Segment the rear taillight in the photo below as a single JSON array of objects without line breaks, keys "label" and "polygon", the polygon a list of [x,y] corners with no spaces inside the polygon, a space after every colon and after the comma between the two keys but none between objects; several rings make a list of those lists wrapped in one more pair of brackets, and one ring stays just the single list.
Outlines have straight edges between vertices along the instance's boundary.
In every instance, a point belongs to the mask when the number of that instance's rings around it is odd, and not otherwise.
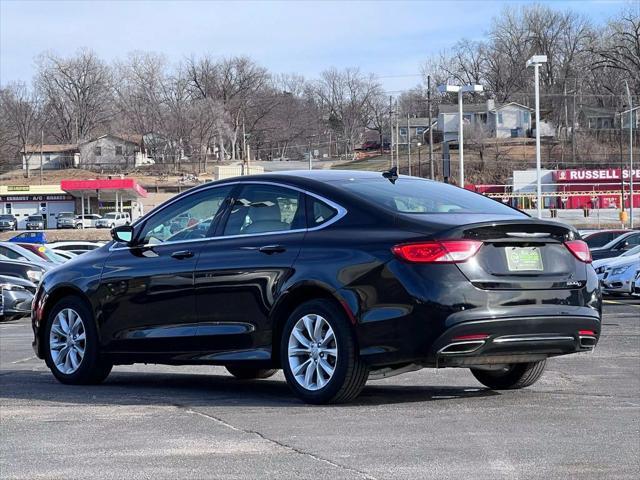
[{"label": "rear taillight", "polygon": [[566,242],[565,241],[565,245],[570,252],[579,260],[585,263],[592,263],[592,258],[591,253],[588,246],[584,241],[580,240],[574,240]]},{"label": "rear taillight", "polygon": [[396,245],[392,249],[393,253],[398,257],[406,261],[416,263],[461,263],[467,261],[476,254],[482,245],[482,242],[469,240],[446,240],[444,241],[425,242],[417,243]]}]

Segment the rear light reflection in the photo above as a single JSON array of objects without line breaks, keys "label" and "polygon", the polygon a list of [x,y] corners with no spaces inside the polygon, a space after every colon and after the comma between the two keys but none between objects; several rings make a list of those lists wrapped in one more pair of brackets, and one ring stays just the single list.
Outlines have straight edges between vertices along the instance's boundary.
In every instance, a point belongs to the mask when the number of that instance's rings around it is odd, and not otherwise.
[{"label": "rear light reflection", "polygon": [[483,340],[489,338],[489,334],[472,334],[468,335],[464,335],[458,336],[452,338],[453,341],[457,341],[478,340]]},{"label": "rear light reflection", "polygon": [[585,263],[592,263],[592,258],[591,253],[588,246],[584,241],[580,240],[574,240],[566,242],[565,241],[565,245],[570,252],[579,260]]},{"label": "rear light reflection", "polygon": [[579,335],[586,335],[595,336],[595,332],[590,330],[581,330],[577,333],[579,333]]},{"label": "rear light reflection", "polygon": [[444,241],[438,241],[396,245],[392,249],[393,253],[398,257],[406,261],[416,263],[461,263],[466,261],[473,257],[478,251],[482,245],[482,242],[470,240],[446,240]]}]

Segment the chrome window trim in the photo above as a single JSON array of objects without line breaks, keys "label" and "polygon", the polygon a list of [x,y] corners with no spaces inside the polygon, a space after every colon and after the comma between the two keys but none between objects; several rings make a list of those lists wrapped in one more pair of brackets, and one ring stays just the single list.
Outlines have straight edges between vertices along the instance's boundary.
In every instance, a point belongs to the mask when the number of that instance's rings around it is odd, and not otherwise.
[{"label": "chrome window trim", "polygon": [[222,183],[204,187],[196,190],[182,197],[171,200],[154,212],[146,219],[142,217],[134,222],[133,227],[143,221],[147,221],[164,210],[174,203],[194,194],[200,193],[204,190],[212,189],[232,185],[249,185],[254,184],[276,186],[293,190],[300,192],[315,198],[325,203],[336,210],[337,214],[327,221],[317,226],[309,228],[260,233],[209,237],[197,239],[162,242],[163,243],[142,245],[134,247],[116,247],[117,243],[112,244],[108,251],[129,250],[133,248],[149,248],[167,245],[189,244],[193,243],[226,239],[243,238],[247,238],[259,236],[267,236],[317,231],[329,226],[343,218],[348,212],[344,207],[322,196],[299,187],[289,185],[276,182],[251,180],[249,181],[239,181],[235,181]]}]

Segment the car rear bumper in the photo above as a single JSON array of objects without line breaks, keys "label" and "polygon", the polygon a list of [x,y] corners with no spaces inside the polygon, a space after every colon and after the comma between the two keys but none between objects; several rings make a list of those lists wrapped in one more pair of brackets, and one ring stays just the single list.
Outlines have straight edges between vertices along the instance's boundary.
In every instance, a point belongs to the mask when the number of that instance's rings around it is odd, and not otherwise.
[{"label": "car rear bumper", "polygon": [[515,363],[592,350],[596,345],[600,336],[601,324],[599,316],[586,314],[591,309],[584,309],[581,315],[532,315],[493,317],[471,317],[449,321],[439,329],[433,324],[413,322],[413,327],[396,329],[401,335],[389,335],[383,342],[360,349],[362,358],[372,366],[383,366],[405,363],[414,363],[433,367],[478,365],[497,363]]}]

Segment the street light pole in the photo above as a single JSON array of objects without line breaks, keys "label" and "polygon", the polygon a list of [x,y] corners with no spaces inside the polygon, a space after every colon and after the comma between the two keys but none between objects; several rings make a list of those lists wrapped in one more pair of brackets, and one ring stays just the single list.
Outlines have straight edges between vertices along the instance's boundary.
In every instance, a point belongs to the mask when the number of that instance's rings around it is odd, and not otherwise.
[{"label": "street light pole", "polygon": [[541,157],[540,134],[540,109],[539,76],[539,68],[541,64],[547,62],[547,55],[534,55],[527,61],[526,65],[527,67],[534,66],[535,100],[536,130],[536,163],[537,191],[537,214],[538,218],[542,218],[542,202],[541,179]]},{"label": "street light pole", "polygon": [[630,228],[634,229],[634,200],[633,196],[634,190],[634,182],[633,178],[634,174],[633,157],[633,117],[634,109],[632,103],[633,101],[627,81],[625,79],[625,83],[629,106],[629,149],[630,147],[629,156],[629,167],[630,173],[629,177],[630,187],[630,199],[629,214]]},{"label": "street light pole", "polygon": [[458,114],[459,118],[458,127],[459,131],[458,132],[460,167],[460,176],[459,183],[461,188],[464,188],[464,155],[463,144],[464,140],[463,127],[463,112],[462,93],[469,92],[478,93],[483,91],[483,85],[468,84],[463,86],[449,85],[442,85],[437,88],[442,93],[449,92],[458,93]]},{"label": "street light pole", "polygon": [[460,174],[459,186],[464,189],[464,145],[463,122],[463,114],[462,91],[462,87],[458,92],[458,103],[459,125],[458,124],[459,132],[459,155],[460,169],[459,176]]}]

